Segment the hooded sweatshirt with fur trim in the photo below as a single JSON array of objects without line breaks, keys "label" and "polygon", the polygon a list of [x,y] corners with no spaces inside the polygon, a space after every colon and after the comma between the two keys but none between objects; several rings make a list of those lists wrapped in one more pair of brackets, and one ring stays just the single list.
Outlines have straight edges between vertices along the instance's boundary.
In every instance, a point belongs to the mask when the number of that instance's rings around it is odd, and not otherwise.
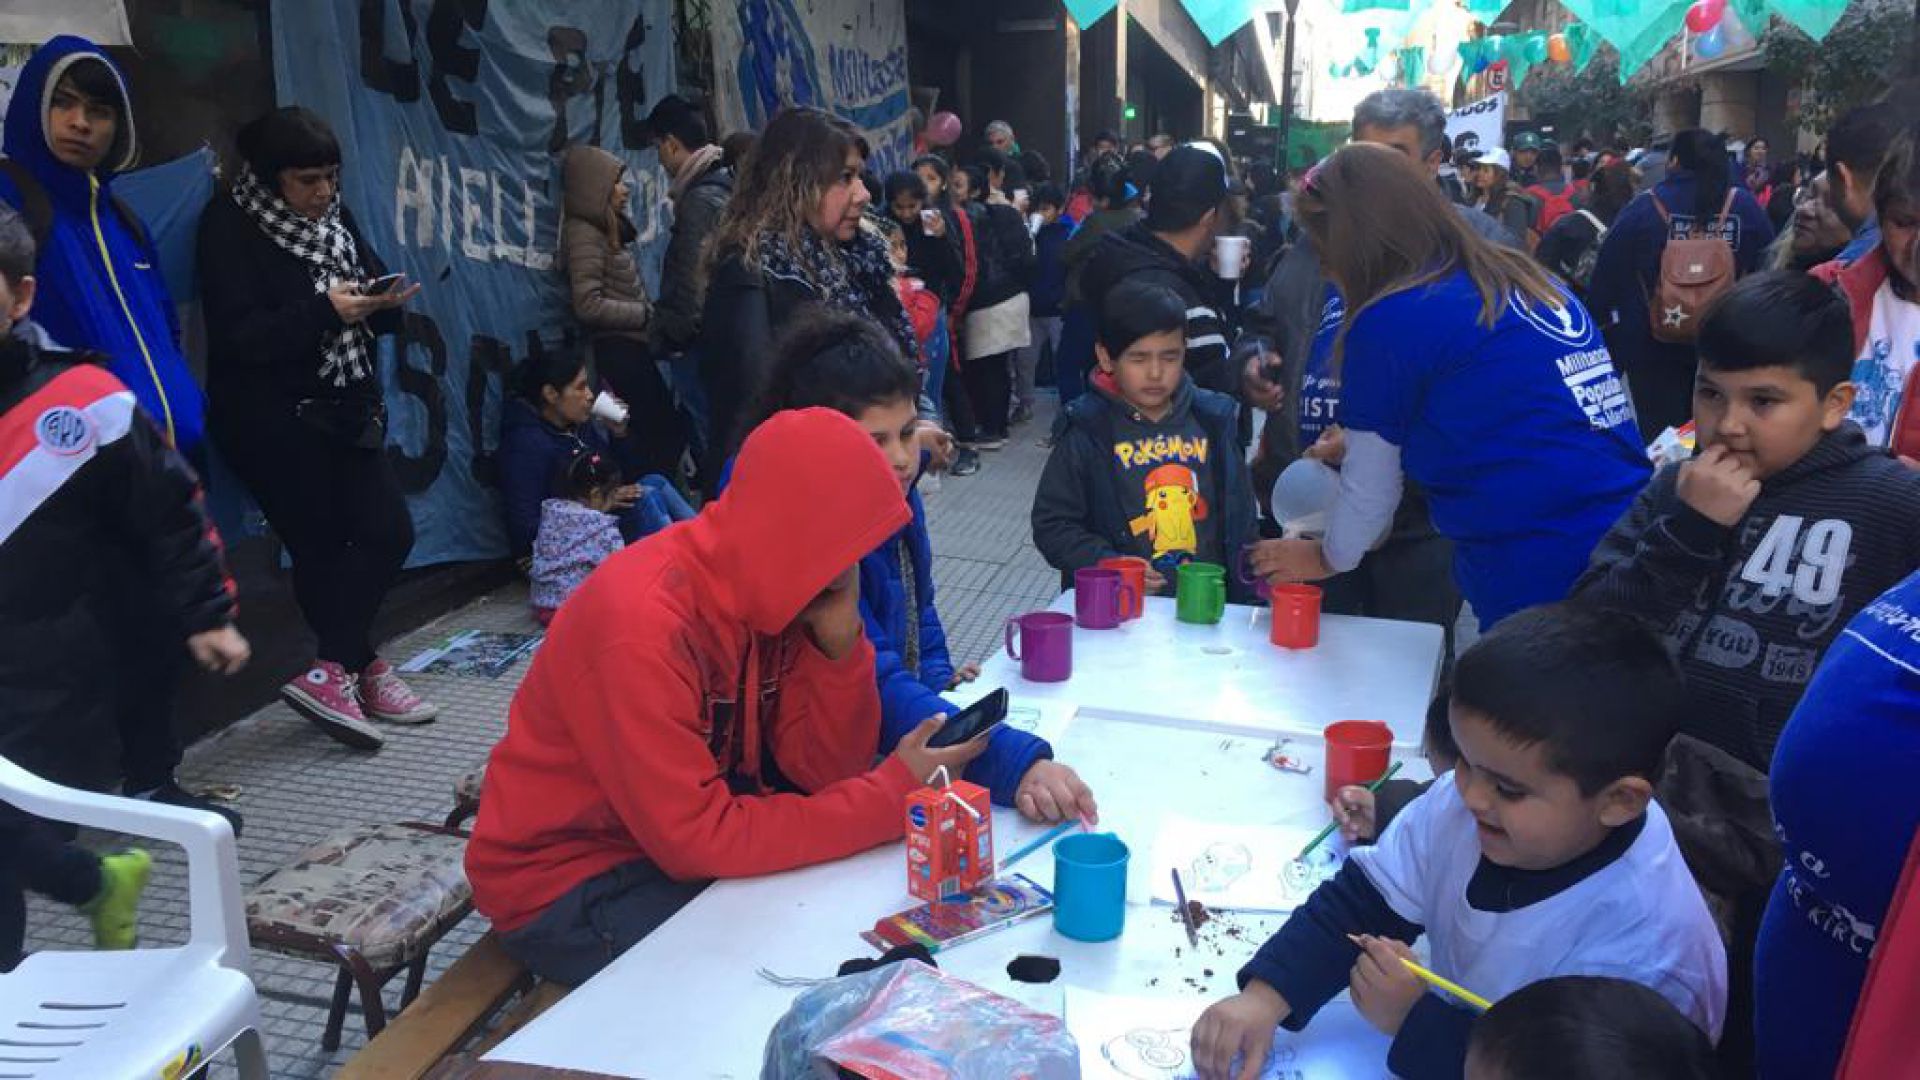
[{"label": "hooded sweatshirt with fur trim", "polygon": [[891,470],[865,431],[837,412],[813,409],[778,413],[745,441],[731,485],[699,517],[634,544],[608,559],[558,613],[510,709],[507,734],[490,755],[486,790],[465,860],[477,907],[502,931],[521,927],[578,884],[618,865],[644,859],[681,881],[767,874],[839,858],[899,837],[904,799],[918,784],[896,757],[874,765],[882,728],[872,645],[864,638],[838,661],[823,655],[795,619],[828,584],[908,523],[910,515]]}]

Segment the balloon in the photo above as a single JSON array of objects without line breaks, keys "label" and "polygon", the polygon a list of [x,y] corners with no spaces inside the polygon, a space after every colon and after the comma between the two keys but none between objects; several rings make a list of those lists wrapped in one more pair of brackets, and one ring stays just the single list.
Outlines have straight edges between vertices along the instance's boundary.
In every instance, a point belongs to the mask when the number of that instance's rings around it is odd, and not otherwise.
[{"label": "balloon", "polygon": [[1724,32],[1726,41],[1729,47],[1736,50],[1745,50],[1755,45],[1755,40],[1743,21],[1733,12],[1729,11],[1723,15],[1719,28]]},{"label": "balloon", "polygon": [[1695,43],[1695,52],[1701,59],[1713,59],[1722,55],[1727,47],[1723,28],[1716,26],[1706,33],[1700,36]]},{"label": "balloon", "polygon": [[935,112],[930,120],[925,133],[928,145],[934,147],[948,147],[957,142],[963,133],[963,124],[959,117],[950,111]]},{"label": "balloon", "polygon": [[1571,50],[1564,35],[1556,33],[1549,37],[1547,45],[1548,57],[1553,63],[1569,63],[1571,58]]},{"label": "balloon", "polygon": [[1696,34],[1704,34],[1715,27],[1720,21],[1725,11],[1726,0],[1697,0],[1685,12],[1685,24],[1689,30]]}]

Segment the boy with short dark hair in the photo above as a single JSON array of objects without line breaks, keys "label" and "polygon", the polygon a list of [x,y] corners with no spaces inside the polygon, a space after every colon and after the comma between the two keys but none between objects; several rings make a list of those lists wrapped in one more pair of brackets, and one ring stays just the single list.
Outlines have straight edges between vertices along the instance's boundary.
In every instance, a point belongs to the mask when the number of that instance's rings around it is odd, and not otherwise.
[{"label": "boy with short dark hair", "polygon": [[1726,1003],[1726,959],[1717,932],[1651,791],[1682,700],[1677,672],[1657,639],[1623,615],[1566,604],[1530,608],[1503,621],[1459,658],[1450,705],[1450,727],[1460,755],[1454,771],[1400,813],[1374,846],[1356,850],[1239,972],[1242,993],[1211,1006],[1192,1032],[1196,1065],[1205,1080],[1256,1077],[1278,1024],[1296,1031],[1341,990],[1351,987],[1355,1008],[1393,1041],[1387,1065],[1399,1076],[1460,1076],[1475,1013],[1428,989],[1402,964],[1414,939],[1427,935],[1433,971],[1495,1002],[1528,984],[1559,975],[1582,974],[1630,979],[1653,988],[1710,1036],[1718,1036]]},{"label": "boy with short dark hair", "polygon": [[[1102,302],[1092,388],[1069,406],[1067,430],[1055,444],[1036,491],[1031,517],[1034,544],[1070,587],[1074,572],[1116,555],[1148,559],[1147,590],[1170,595],[1179,565],[1195,561],[1227,565],[1255,538],[1256,522],[1246,463],[1236,438],[1237,402],[1224,394],[1199,388],[1185,368],[1187,305],[1173,288],[1141,280],[1122,280],[1107,291]],[[1229,598],[1251,603],[1251,588],[1228,574]]]},{"label": "boy with short dark hair", "polygon": [[[234,590],[222,564],[219,538],[205,515],[195,475],[136,404],[132,393],[90,355],[59,351],[27,316],[35,300],[34,245],[22,217],[0,206],[0,718],[0,755],[49,780],[75,787],[103,787],[109,767],[96,751],[110,743],[116,701],[108,618],[94,591],[97,577],[112,568],[137,568],[167,602],[186,634],[186,650],[208,670],[235,673],[248,661],[248,644],[234,626]],[[25,924],[24,888],[79,907],[90,917],[99,948],[131,948],[136,938],[135,909],[151,863],[138,849],[103,858],[66,840],[70,833],[6,806],[0,806],[0,971],[11,970],[21,959]]]},{"label": "boy with short dark hair", "polygon": [[1715,1080],[1720,1076],[1710,1041],[1702,1031],[1651,989],[1628,980],[1586,977],[1558,977],[1531,984],[1501,1001],[1475,1024],[1466,1067],[1467,1080],[1613,1080],[1630,1077],[1640,1080]]},{"label": "boy with short dark hair", "polygon": [[1872,446],[1847,416],[1854,398],[1852,325],[1846,301],[1807,275],[1778,271],[1745,277],[1702,317],[1694,405],[1698,447],[1695,458],[1662,470],[1600,543],[1573,596],[1626,610],[1663,635],[1679,659],[1687,683],[1688,705],[1681,729],[1765,773],[1779,735],[1829,643],[1861,608],[1920,566],[1920,476]]},{"label": "boy with short dark hair", "polygon": [[1039,185],[1033,192],[1030,225],[1034,226],[1035,268],[1030,294],[1030,343],[1018,360],[1014,423],[1019,424],[1031,418],[1034,401],[1035,379],[1044,352],[1056,365],[1060,362],[1059,351],[1066,286],[1065,246],[1074,229],[1075,220],[1065,215],[1066,196],[1058,185],[1048,183]]}]

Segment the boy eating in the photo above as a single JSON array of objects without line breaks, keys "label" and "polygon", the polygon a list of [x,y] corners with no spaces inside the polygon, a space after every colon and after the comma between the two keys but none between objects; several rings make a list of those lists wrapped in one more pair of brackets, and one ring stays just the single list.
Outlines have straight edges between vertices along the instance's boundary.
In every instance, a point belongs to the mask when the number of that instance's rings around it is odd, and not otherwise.
[{"label": "boy eating", "polygon": [[[1116,555],[1148,559],[1147,591],[1169,595],[1179,566],[1194,561],[1227,565],[1256,534],[1251,482],[1237,443],[1237,403],[1226,395],[1198,387],[1185,369],[1187,306],[1170,287],[1137,281],[1124,281],[1108,291],[1102,303],[1091,392],[1076,399],[1068,409],[1067,431],[1053,448],[1037,489],[1031,516],[1034,545],[1070,586],[1074,572]],[[1251,601],[1251,588],[1229,574],[1229,599]]]},{"label": "boy eating", "polygon": [[1854,400],[1852,326],[1846,301],[1807,275],[1781,271],[1745,277],[1704,315],[1698,339],[1699,365],[1693,403],[1699,450],[1694,459],[1662,470],[1600,543],[1573,596],[1629,612],[1663,635],[1681,662],[1688,702],[1682,729],[1765,773],[1782,730],[1826,648],[1857,612],[1920,565],[1920,476],[1870,444],[1847,416]]},{"label": "boy eating", "polygon": [[1450,728],[1459,753],[1458,766],[1394,819],[1376,845],[1354,851],[1336,876],[1319,888],[1239,974],[1242,993],[1213,1005],[1194,1026],[1192,1048],[1202,1080],[1250,1080],[1258,1075],[1279,1024],[1298,1031],[1340,990],[1350,988],[1355,1007],[1393,1042],[1387,1064],[1397,1076],[1461,1076],[1475,1013],[1427,988],[1402,963],[1416,937],[1428,935],[1433,971],[1493,1001],[1546,977],[1579,974],[1628,979],[1651,987],[1712,1037],[1718,1034],[1726,1002],[1726,961],[1718,934],[1674,841],[1666,816],[1651,799],[1653,781],[1675,724],[1681,693],[1674,666],[1656,639],[1624,616],[1563,604],[1532,608],[1504,620],[1459,659],[1450,706]]}]

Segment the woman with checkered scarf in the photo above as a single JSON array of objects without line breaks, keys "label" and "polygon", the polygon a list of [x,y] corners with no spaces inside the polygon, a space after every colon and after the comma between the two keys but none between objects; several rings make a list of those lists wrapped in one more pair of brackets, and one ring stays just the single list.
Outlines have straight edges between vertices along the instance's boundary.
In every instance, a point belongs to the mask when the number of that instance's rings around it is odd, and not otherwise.
[{"label": "woman with checkered scarf", "polygon": [[385,737],[368,719],[405,724],[429,722],[438,710],[418,697],[373,650],[373,617],[411,549],[414,534],[406,500],[385,451],[386,414],[374,358],[374,337],[399,331],[403,306],[420,288],[386,272],[340,199],[341,146],[324,120],[304,108],[283,108],[256,119],[238,133],[239,162],[229,191],[211,201],[200,224],[198,263],[208,336],[210,427],[220,453],[248,488],[291,557],[294,594],[318,644],[312,668],[282,687],[282,697],[334,739],[360,749],[378,749]]}]

